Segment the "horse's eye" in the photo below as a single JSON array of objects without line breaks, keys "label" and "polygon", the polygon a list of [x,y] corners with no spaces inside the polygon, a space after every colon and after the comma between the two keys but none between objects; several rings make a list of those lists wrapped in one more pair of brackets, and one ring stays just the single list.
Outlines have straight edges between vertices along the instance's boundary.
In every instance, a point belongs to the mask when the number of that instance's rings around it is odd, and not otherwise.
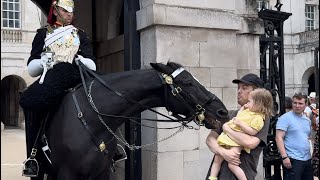
[{"label": "horse's eye", "polygon": [[193,85],[193,81],[191,80],[185,80],[183,83],[187,86],[192,86]]}]

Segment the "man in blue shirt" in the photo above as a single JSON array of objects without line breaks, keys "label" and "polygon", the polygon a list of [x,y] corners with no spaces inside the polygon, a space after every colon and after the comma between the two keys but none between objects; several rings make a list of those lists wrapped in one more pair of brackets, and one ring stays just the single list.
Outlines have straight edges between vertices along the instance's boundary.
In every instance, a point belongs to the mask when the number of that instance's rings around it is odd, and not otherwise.
[{"label": "man in blue shirt", "polygon": [[292,111],[287,112],[280,117],[276,125],[276,141],[278,149],[282,157],[283,163],[283,172],[284,180],[313,180],[313,175],[311,161],[310,147],[309,140],[311,133],[311,122],[309,118],[308,119],[304,113],[304,110],[307,105],[307,96],[300,93],[294,95],[292,99],[293,103],[292,102],[293,107]]}]

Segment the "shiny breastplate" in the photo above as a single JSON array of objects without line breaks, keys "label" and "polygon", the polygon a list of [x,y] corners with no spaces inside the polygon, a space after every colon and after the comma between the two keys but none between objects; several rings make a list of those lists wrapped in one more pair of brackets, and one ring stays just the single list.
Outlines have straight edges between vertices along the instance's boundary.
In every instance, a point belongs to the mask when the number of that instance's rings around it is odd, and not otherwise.
[{"label": "shiny breastplate", "polygon": [[[72,63],[73,60],[78,51],[80,45],[80,41],[78,33],[78,29],[72,26],[68,27],[70,28],[60,27],[56,28],[52,33],[47,33],[46,42],[46,51],[52,52],[52,58],[54,62],[55,60],[55,64],[59,62],[67,62]],[[65,29],[60,29],[63,28]],[[47,42],[50,41],[49,43]]]}]

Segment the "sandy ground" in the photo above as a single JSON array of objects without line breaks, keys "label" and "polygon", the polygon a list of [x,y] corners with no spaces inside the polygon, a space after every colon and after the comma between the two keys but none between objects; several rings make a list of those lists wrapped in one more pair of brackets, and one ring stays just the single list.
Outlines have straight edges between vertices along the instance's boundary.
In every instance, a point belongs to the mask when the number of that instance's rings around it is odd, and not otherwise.
[{"label": "sandy ground", "polygon": [[26,158],[25,136],[25,131],[21,129],[6,129],[2,131],[1,132],[1,179],[4,180],[27,180],[30,178],[23,177],[22,174],[23,162]]}]

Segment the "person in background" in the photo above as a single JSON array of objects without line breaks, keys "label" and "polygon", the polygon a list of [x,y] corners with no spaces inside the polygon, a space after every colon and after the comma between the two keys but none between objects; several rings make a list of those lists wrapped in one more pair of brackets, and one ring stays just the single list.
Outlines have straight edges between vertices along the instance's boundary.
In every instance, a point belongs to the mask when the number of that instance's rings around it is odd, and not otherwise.
[{"label": "person in background", "polygon": [[313,147],[314,141],[315,143],[316,126],[317,126],[316,121],[317,113],[317,109],[316,102],[317,104],[316,94],[315,92],[311,92],[308,97],[308,99],[309,105],[305,108],[304,112],[306,115],[311,121],[311,128],[312,126],[311,133],[311,144]]},{"label": "person in background", "polygon": [[310,117],[312,121],[312,122],[316,125],[312,126],[314,131],[315,131],[314,138],[313,148],[312,161],[311,161],[313,169],[313,175],[319,178],[320,178],[319,175],[320,174],[319,171],[319,98],[314,98],[317,99],[316,104],[317,109],[312,109],[312,113]]},{"label": "person in background", "polygon": [[[223,132],[227,134],[232,140],[243,147],[251,149],[250,154],[245,152],[241,153],[237,153],[229,149],[225,149],[218,144],[217,138],[221,131],[217,132],[212,130],[207,137],[206,142],[207,145],[212,152],[218,155],[222,156],[225,161],[223,161],[218,177],[219,180],[236,180],[236,177],[228,167],[228,163],[238,166],[243,170],[248,180],[254,180],[257,173],[257,168],[260,154],[261,154],[263,147],[265,147],[267,143],[267,138],[269,126],[265,125],[255,136],[251,136],[245,133],[236,131],[230,128],[228,124],[224,122],[223,128]],[[248,96],[250,92],[257,88],[264,88],[264,83],[257,75],[253,74],[246,74],[240,79],[236,79],[232,81],[234,83],[238,85],[237,97],[238,103],[241,106],[245,105],[248,101]],[[229,111],[229,115],[230,119],[231,119],[237,115],[237,111]],[[270,118],[265,119],[265,124],[270,124]],[[206,179],[210,176],[211,164],[210,166]]]},{"label": "person in background", "polygon": [[319,115],[316,120],[317,120],[317,126],[316,131],[314,144],[313,149],[312,161],[313,173],[314,176],[318,177],[318,179],[320,178],[319,175],[320,174],[319,171]]},{"label": "person in background", "polygon": [[309,143],[311,123],[309,119],[305,116],[304,111],[307,105],[307,96],[300,93],[296,93],[292,98],[293,102],[293,110],[282,115],[278,120],[276,126],[276,142],[277,146],[282,158],[283,164],[283,174],[284,180],[313,180],[313,175],[311,162],[310,145]]},{"label": "person in background", "polygon": [[[272,113],[273,109],[273,98],[270,92],[265,89],[259,88],[250,92],[248,96],[248,101],[239,111],[236,117],[229,121],[228,124],[232,129],[236,131],[243,132],[252,136],[254,136],[263,128],[265,119],[270,117]],[[222,132],[218,137],[218,144],[225,148],[227,148],[235,152],[240,153],[244,149],[248,153],[250,153],[250,149],[241,147],[240,145],[236,143],[231,139],[229,137],[226,133]],[[211,174],[208,180],[218,180],[217,176],[221,167],[221,165],[224,160],[221,155],[215,155],[214,161],[211,170]],[[243,170],[238,166],[234,165],[230,163],[228,166],[235,175],[239,180],[243,180],[247,179],[245,174]]]},{"label": "person in background", "polygon": [[288,112],[292,110],[292,101],[291,97],[286,96],[285,99],[285,111]]},{"label": "person in background", "polygon": [[308,103],[309,103],[307,107],[306,107],[304,111],[309,119],[312,113],[312,109],[315,108],[316,108],[316,100],[317,102],[316,98],[316,94],[315,92],[311,92],[308,97]]},{"label": "person in background", "polygon": [[[44,152],[42,152],[39,143],[42,136],[37,137],[42,122],[50,115],[47,114],[54,112],[59,105],[62,99],[67,92],[66,90],[75,86],[81,82],[79,68],[74,61],[80,61],[91,70],[96,70],[95,59],[93,55],[93,50],[85,32],[72,24],[74,18],[73,14],[74,10],[74,4],[73,0],[54,0],[50,9],[48,17],[48,25],[37,30],[37,32],[32,43],[32,47],[31,54],[27,62],[28,71],[31,77],[40,77],[22,93],[19,102],[24,111],[25,117],[26,134],[27,156],[29,157],[24,163],[23,175],[35,179],[42,179],[43,173],[41,167],[48,161],[44,156]],[[39,165],[37,160],[39,160]]]}]

